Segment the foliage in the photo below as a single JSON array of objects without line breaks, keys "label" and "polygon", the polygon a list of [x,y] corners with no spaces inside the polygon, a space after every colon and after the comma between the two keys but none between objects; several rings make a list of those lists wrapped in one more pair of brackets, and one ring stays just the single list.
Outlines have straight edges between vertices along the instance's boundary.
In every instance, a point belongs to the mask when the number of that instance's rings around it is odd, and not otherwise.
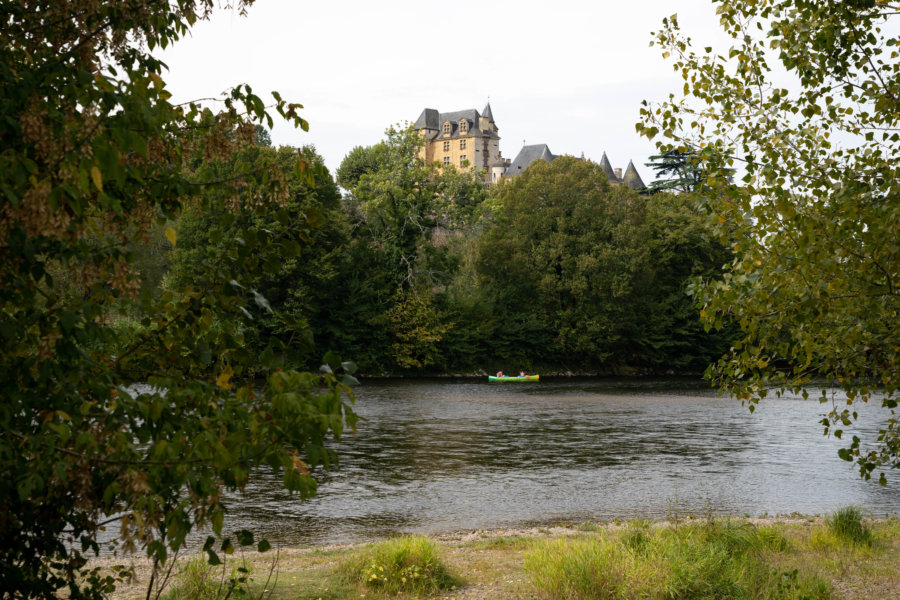
[{"label": "foliage", "polygon": [[429,594],[441,591],[455,589],[462,581],[446,567],[440,557],[436,543],[423,536],[403,536],[375,544],[342,563],[340,569],[345,578],[382,591],[388,594],[406,593]]},{"label": "foliage", "polygon": [[720,347],[722,343],[705,335],[684,291],[689,278],[701,274],[714,274],[728,256],[717,241],[711,240],[709,228],[691,207],[690,198],[678,198],[665,194],[643,197],[624,186],[610,185],[598,164],[563,156],[549,164],[540,160],[512,181],[500,187],[497,199],[498,207],[489,227],[479,239],[475,267],[480,286],[491,293],[496,315],[493,354],[515,359],[517,350],[533,361],[565,360],[565,369],[613,369],[624,366],[684,370],[706,366],[703,360],[713,355],[709,347]]},{"label": "foliage", "polygon": [[549,164],[539,160],[520,176],[486,192],[479,175],[422,161],[422,139],[413,129],[389,129],[385,140],[371,148],[356,148],[347,155],[337,175],[349,192],[343,197],[352,235],[342,250],[341,291],[330,305],[331,324],[352,321],[358,325],[351,331],[331,330],[331,346],[356,358],[366,372],[448,371],[457,373],[499,369],[544,368],[581,371],[640,369],[697,373],[727,348],[732,332],[706,334],[686,291],[692,276],[716,276],[730,256],[696,208],[693,195],[641,197],[623,186],[611,186],[595,164],[565,157]]},{"label": "foliage", "polygon": [[[264,238],[285,248],[287,252],[270,256],[271,262],[257,282],[257,292],[271,304],[281,307],[279,315],[267,313],[242,319],[245,343],[252,349],[263,351],[264,342],[274,336],[281,342],[277,349],[278,355],[288,365],[301,364],[311,356],[320,356],[330,345],[330,307],[340,295],[337,282],[348,234],[346,218],[341,208],[339,192],[324,166],[323,160],[311,146],[299,149],[284,146],[276,150],[264,147],[252,147],[236,153],[227,161],[206,161],[194,172],[194,180],[203,181],[243,177],[247,172],[259,172],[282,182],[284,198],[273,210],[234,215],[226,206],[216,206],[214,201],[184,210],[177,223],[178,245],[173,249],[168,283],[177,287],[203,281],[203,267],[226,250],[235,235],[240,235],[243,241]],[[307,164],[303,173],[297,167],[298,156]],[[212,189],[205,191],[214,199],[219,192]],[[321,334],[317,344],[313,338],[313,332]]]},{"label": "foliage", "polygon": [[785,573],[771,571],[762,553],[771,550],[753,525],[713,520],[707,523],[671,528],[630,528],[620,534],[541,542],[525,556],[525,569],[535,586],[554,597],[627,600],[680,598],[713,599],[726,598],[736,600],[757,598],[788,599],[826,599],[831,597],[828,584],[814,575],[800,574],[796,569]]},{"label": "foliage", "polygon": [[700,373],[713,361],[727,351],[736,336],[734,323],[724,322],[720,330],[712,332],[706,331],[689,294],[690,284],[700,277],[713,279],[720,278],[724,267],[733,258],[729,248],[718,239],[707,215],[698,210],[697,195],[685,193],[678,194],[658,193],[647,200],[647,231],[645,242],[651,254],[652,277],[636,299],[636,312],[644,317],[636,321],[628,334],[629,345],[634,347],[632,363],[639,366],[665,366],[678,372]]},{"label": "foliage", "polygon": [[[176,41],[214,8],[212,0],[176,0],[160,3],[133,0],[78,3],[2,0],[4,25],[0,38],[0,189],[0,397],[0,466],[5,475],[0,483],[0,596],[98,598],[113,590],[116,579],[85,568],[86,553],[100,550],[102,527],[115,525],[121,546],[144,549],[158,566],[198,527],[223,534],[228,492],[242,491],[255,469],[281,470],[286,487],[304,497],[315,492],[314,467],[334,463],[333,451],[325,447],[326,437],[339,437],[355,420],[345,398],[351,365],[330,354],[320,374],[266,370],[267,353],[250,353],[244,345],[243,318],[278,314],[259,289],[264,274],[284,256],[295,256],[304,240],[254,235],[249,227],[231,227],[280,210],[286,187],[281,180],[250,168],[235,178],[198,180],[184,167],[226,157],[254,143],[256,123],[271,125],[275,112],[306,129],[298,108],[275,95],[274,111],[245,85],[225,93],[216,114],[194,103],[172,105],[162,77],[164,66],[148,52]],[[168,244],[177,245],[177,232],[166,224],[184,207],[221,214],[208,235],[222,237],[217,252],[205,259],[194,280],[159,295],[143,290],[136,268],[139,249],[162,227]],[[221,540],[219,552],[254,541],[248,531]],[[250,368],[269,372],[262,389],[241,380]],[[122,316],[141,320],[139,329],[117,325]],[[218,559],[212,536],[205,547],[212,562]],[[54,274],[67,273],[65,286]]]},{"label": "foliage", "polygon": [[[900,468],[900,426],[896,414],[900,360],[900,330],[897,326],[900,303],[900,246],[895,241],[900,222],[899,134],[900,70],[894,24],[900,4],[887,0],[761,0],[717,3],[722,27],[736,41],[724,54],[695,51],[672,16],[655,38],[685,81],[685,99],[672,97],[658,107],[644,106],[639,130],[651,137],[661,135],[660,152],[686,147],[697,149],[708,174],[703,195],[708,210],[716,216],[723,238],[733,243],[736,256],[724,280],[708,281],[694,289],[708,325],[715,327],[732,318],[741,326],[742,337],[709,373],[719,388],[755,405],[772,390],[804,393],[814,378],[825,378],[847,392],[847,406],[834,406],[822,421],[826,432],[838,436],[858,418],[855,403],[876,398],[886,411],[877,443],[865,447],[856,435],[839,456],[855,462],[867,480],[877,468]],[[739,166],[742,172],[740,184],[730,182],[726,173]]]},{"label": "foliage", "polygon": [[[353,238],[345,252],[346,260],[341,278],[347,303],[340,314],[351,314],[361,327],[343,338],[335,347],[352,354],[366,370],[418,369],[436,363],[440,354],[436,346],[448,328],[436,311],[432,296],[448,284],[457,269],[456,252],[458,240],[476,218],[485,194],[484,186],[476,174],[424,162],[421,151],[423,140],[413,128],[391,128],[386,133],[386,139],[375,147],[354,149],[345,159],[338,172],[343,187],[350,186],[344,199]],[[401,314],[418,314],[416,324],[395,332],[394,326]],[[347,179],[349,170],[360,174]],[[357,169],[364,162],[367,167]]]},{"label": "foliage", "polygon": [[344,158],[336,173],[337,184],[346,190],[353,190],[358,185],[360,178],[365,175],[374,173],[383,167],[383,162],[387,159],[388,149],[385,143],[380,143],[370,147],[356,146]]},{"label": "foliage", "polygon": [[706,177],[703,169],[699,163],[699,155],[696,151],[674,149],[651,157],[646,166],[650,167],[656,172],[656,178],[648,187],[648,193],[656,193],[661,191],[688,192],[699,191]]},{"label": "foliage", "polygon": [[432,305],[426,291],[409,290],[405,292],[400,291],[388,314],[396,341],[392,345],[394,361],[402,368],[420,368],[435,364],[438,359],[437,343],[441,341],[443,336],[454,324],[443,322]]},{"label": "foliage", "polygon": [[483,281],[502,291],[502,303],[510,314],[541,314],[549,331],[553,332],[555,349],[562,354],[590,356],[600,363],[614,357],[614,351],[621,335],[619,324],[632,321],[628,300],[634,292],[636,282],[647,274],[649,254],[639,232],[644,216],[644,200],[624,186],[611,186],[597,164],[562,156],[551,163],[537,162],[500,190],[498,199],[502,208],[495,224],[481,239],[478,268]]},{"label": "foliage", "polygon": [[163,600],[218,600],[228,598],[240,599],[251,597],[246,588],[247,584],[249,571],[246,566],[234,567],[227,578],[225,574],[226,564],[221,565],[222,574],[216,573],[203,555],[197,555],[185,562],[181,567],[171,588],[162,596]]}]

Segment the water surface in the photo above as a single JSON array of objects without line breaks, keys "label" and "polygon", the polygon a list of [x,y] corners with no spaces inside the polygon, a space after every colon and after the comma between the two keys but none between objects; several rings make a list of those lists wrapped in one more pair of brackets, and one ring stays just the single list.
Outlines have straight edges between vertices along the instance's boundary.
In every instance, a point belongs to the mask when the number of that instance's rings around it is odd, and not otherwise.
[{"label": "water surface", "polygon": [[[227,526],[250,528],[281,544],[292,545],[371,540],[396,533],[508,527],[525,524],[714,513],[736,515],[799,513],[822,514],[853,503],[877,515],[900,512],[900,488],[896,471],[887,488],[861,480],[853,466],[836,457],[841,441],[824,437],[818,416],[829,408],[814,399],[790,398],[766,400],[752,416],[738,401],[718,397],[704,382],[677,380],[563,379],[529,383],[490,383],[481,380],[367,381],[357,390],[358,431],[337,445],[342,468],[322,476],[318,496],[303,503],[282,490],[278,476],[262,475],[251,481],[244,497],[232,499]],[[870,418],[861,430],[864,438],[873,438],[878,424]]]}]

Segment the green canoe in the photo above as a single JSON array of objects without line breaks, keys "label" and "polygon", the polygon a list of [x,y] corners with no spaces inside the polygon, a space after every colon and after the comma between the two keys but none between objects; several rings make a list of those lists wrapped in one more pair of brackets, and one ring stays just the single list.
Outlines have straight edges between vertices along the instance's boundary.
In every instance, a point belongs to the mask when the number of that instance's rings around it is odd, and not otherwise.
[{"label": "green canoe", "polygon": [[500,377],[494,376],[489,376],[489,381],[512,382],[516,382],[539,381],[539,375],[528,375],[524,376],[504,376]]}]

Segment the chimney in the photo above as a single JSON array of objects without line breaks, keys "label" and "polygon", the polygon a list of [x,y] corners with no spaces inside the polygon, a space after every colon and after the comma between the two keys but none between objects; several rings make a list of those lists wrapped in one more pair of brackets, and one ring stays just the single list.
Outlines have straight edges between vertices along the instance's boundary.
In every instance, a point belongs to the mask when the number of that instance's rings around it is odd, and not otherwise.
[{"label": "chimney", "polygon": [[621,181],[622,179],[622,169],[620,168],[615,168],[614,170],[617,180]]}]

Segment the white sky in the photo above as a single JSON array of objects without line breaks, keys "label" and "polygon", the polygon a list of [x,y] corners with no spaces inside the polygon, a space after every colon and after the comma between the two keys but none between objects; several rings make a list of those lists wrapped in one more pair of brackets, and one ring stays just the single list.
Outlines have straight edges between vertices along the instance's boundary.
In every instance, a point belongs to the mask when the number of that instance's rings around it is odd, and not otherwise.
[{"label": "white sky", "polygon": [[613,166],[624,168],[631,158],[647,183],[654,177],[644,164],[655,149],[652,143],[634,133],[641,100],[660,101],[683,85],[657,47],[650,48],[651,32],[660,29],[663,18],[677,12],[681,26],[700,47],[714,41],[718,51],[726,48],[710,0],[555,0],[460,0],[440,3],[423,0],[318,0],[258,0],[245,18],[230,10],[219,10],[211,21],[197,23],[189,37],[158,54],[171,68],[166,80],[176,102],[207,97],[240,83],[247,83],[267,101],[271,90],[278,90],[285,99],[303,104],[302,116],[310,123],[309,133],[276,122],[272,135],[274,144],[314,144],[333,173],[353,146],[376,144],[390,125],[415,120],[426,106],[444,112],[473,108],[481,111],[489,98],[500,135],[502,156],[514,158],[525,140],[528,144],[547,143],[553,153],[579,155],[598,161],[605,150]]}]

